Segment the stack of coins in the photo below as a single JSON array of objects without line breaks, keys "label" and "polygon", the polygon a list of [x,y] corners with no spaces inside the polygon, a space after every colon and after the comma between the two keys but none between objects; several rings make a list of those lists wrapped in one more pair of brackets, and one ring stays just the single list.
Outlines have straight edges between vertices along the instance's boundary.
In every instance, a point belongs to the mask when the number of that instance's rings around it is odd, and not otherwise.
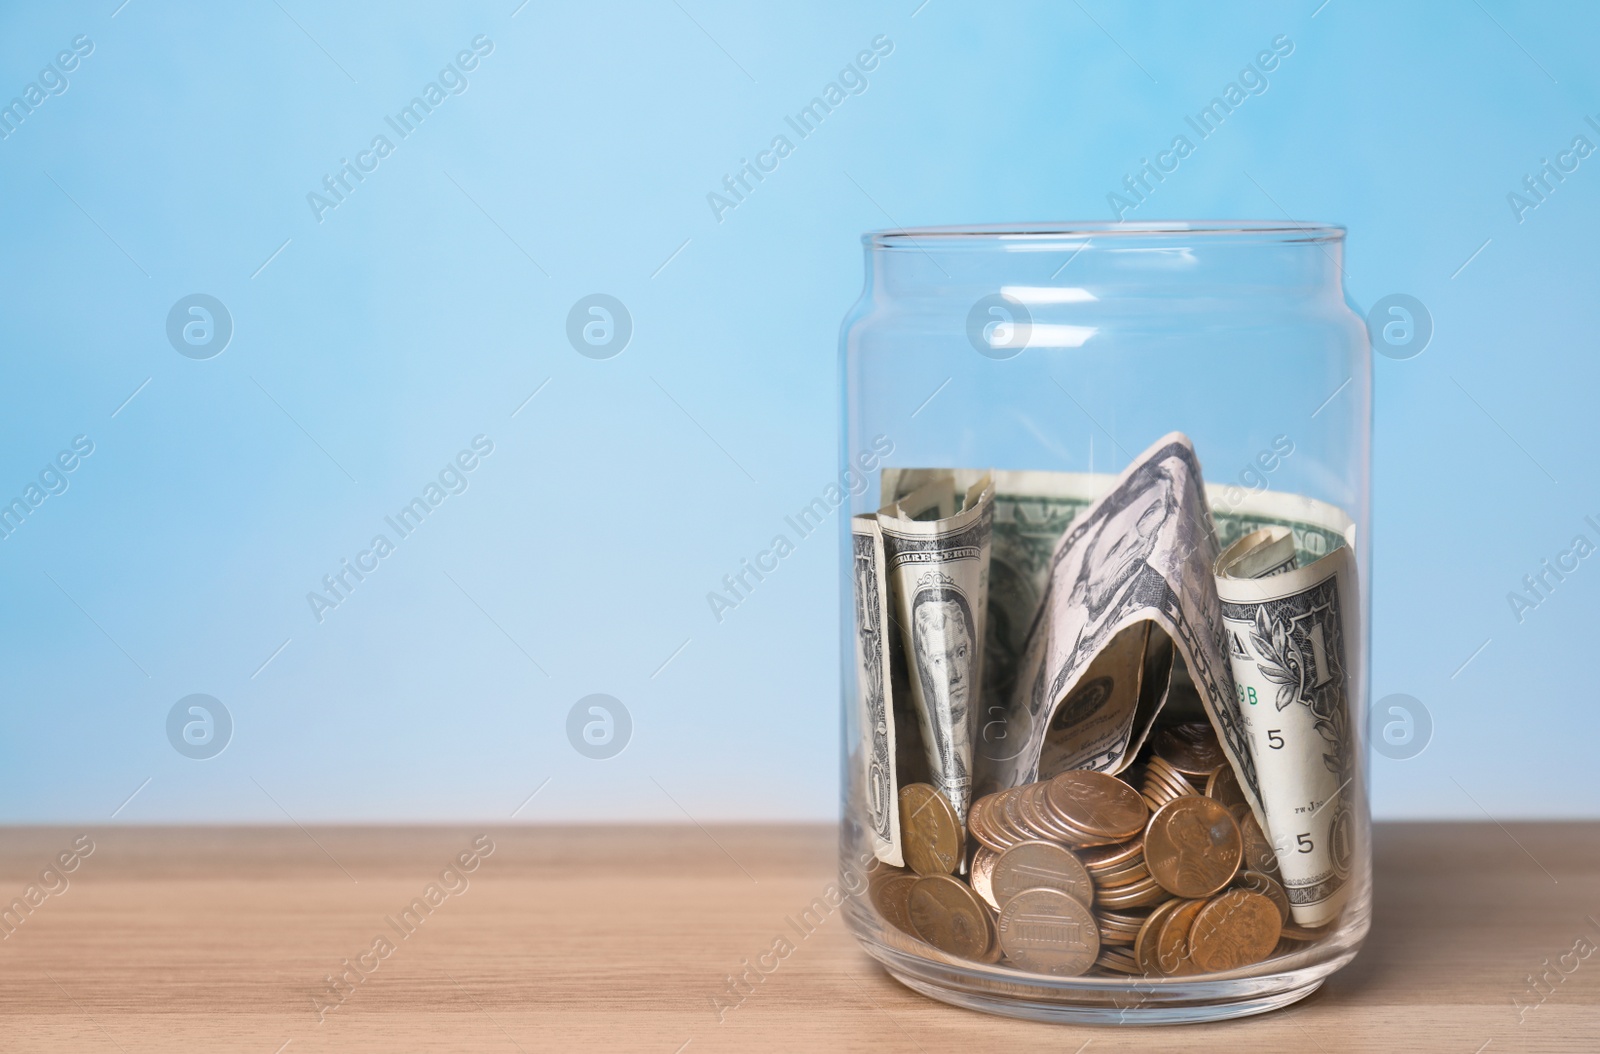
[{"label": "stack of coins", "polygon": [[1133,945],[1147,915],[1136,912],[1120,912],[1107,909],[1101,909],[1096,912],[1099,924],[1102,945]]},{"label": "stack of coins", "polygon": [[884,867],[874,872],[870,898],[888,923],[952,956],[1065,977],[1090,972],[1179,976],[1239,968],[1285,952],[1330,930],[1293,926],[1275,858],[1208,723],[1192,722],[1158,729],[1136,778],[1142,789],[1107,773],[1077,770],[982,797],[972,803],[965,832],[950,805],[931,785],[909,784],[900,791],[902,843],[909,870]]},{"label": "stack of coins", "polygon": [[1152,906],[1166,897],[1145,861],[1142,838],[1135,842],[1128,843],[1137,846],[1139,852],[1125,863],[1109,868],[1101,868],[1094,873],[1098,906],[1112,910],[1126,910]]},{"label": "stack of coins", "polygon": [[974,802],[968,818],[969,832],[980,845],[998,854],[1020,843],[1032,840],[1053,841],[1074,849],[1121,844],[1142,834],[1149,812],[1141,796],[1121,780],[1100,772],[1073,770],[1049,780],[991,794]]},{"label": "stack of coins", "polygon": [[1199,793],[1182,773],[1158,755],[1152,755],[1144,769],[1142,785],[1142,795],[1152,812],[1175,798]]}]

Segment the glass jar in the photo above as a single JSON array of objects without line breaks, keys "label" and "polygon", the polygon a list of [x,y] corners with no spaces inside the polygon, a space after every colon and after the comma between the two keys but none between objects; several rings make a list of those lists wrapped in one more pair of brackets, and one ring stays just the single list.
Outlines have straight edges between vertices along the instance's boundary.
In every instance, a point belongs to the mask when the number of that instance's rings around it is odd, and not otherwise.
[{"label": "glass jar", "polygon": [[1265,222],[983,226],[884,231],[866,235],[866,284],[841,333],[842,465],[851,496],[842,538],[843,795],[840,860],[850,926],[868,953],[910,988],[949,1003],[1027,1019],[1143,1023],[1219,1019],[1266,1011],[1301,999],[1355,955],[1370,923],[1370,826],[1366,764],[1371,368],[1367,330],[1342,293],[1343,228]]}]

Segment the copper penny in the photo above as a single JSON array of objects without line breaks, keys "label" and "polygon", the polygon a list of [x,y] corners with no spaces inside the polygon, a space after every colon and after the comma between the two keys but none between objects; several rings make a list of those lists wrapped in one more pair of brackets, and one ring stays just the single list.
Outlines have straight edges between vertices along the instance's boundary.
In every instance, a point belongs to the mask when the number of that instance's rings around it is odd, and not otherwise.
[{"label": "copper penny", "polygon": [[989,837],[986,827],[986,813],[990,796],[974,799],[969,808],[967,824],[968,832],[981,843],[987,845]]},{"label": "copper penny", "polygon": [[1205,795],[1218,801],[1231,810],[1236,805],[1249,805],[1231,765],[1219,769],[1206,780]]},{"label": "copper penny", "polygon": [[1286,892],[1280,883],[1270,876],[1254,870],[1244,870],[1236,877],[1232,887],[1249,890],[1265,896],[1278,907],[1282,923],[1288,924],[1290,918],[1291,908]]},{"label": "copper penny", "polygon": [[997,925],[999,942],[1006,956],[1023,969],[1060,976],[1078,976],[1087,971],[1100,955],[1099,931],[1092,914],[1081,902],[1057,889],[1039,888],[1026,890],[1011,898],[1001,913]]},{"label": "copper penny", "polygon": [[932,785],[917,783],[902,787],[899,797],[902,844],[907,864],[919,875],[949,874],[956,871],[960,861],[963,847],[962,829],[949,802]]},{"label": "copper penny", "polygon": [[1190,950],[1194,963],[1204,972],[1226,971],[1259,962],[1271,955],[1278,942],[1282,927],[1277,907],[1265,895],[1234,888],[1214,898],[1198,913],[1190,932]]},{"label": "copper penny", "polygon": [[1168,915],[1186,901],[1174,899],[1168,900],[1156,907],[1146,918],[1135,939],[1134,954],[1142,972],[1148,975],[1159,975],[1156,958],[1157,944],[1157,934],[1160,926]]},{"label": "copper penny", "polygon": [[971,886],[981,899],[997,912],[1000,907],[992,890],[992,877],[995,864],[1001,855],[984,846],[980,846],[975,852],[970,865],[969,878]]},{"label": "copper penny", "polygon": [[1244,843],[1243,868],[1256,871],[1275,876],[1280,870],[1272,844],[1266,836],[1248,805],[1236,805],[1229,810],[1239,826]]},{"label": "copper penny", "polygon": [[919,879],[917,875],[908,872],[888,877],[874,883],[871,888],[871,899],[880,914],[892,925],[904,932],[915,935],[908,914],[908,900],[911,888]]},{"label": "copper penny", "polygon": [[951,955],[972,960],[983,960],[989,953],[993,944],[993,927],[988,909],[967,885],[948,875],[919,877],[911,887],[908,899],[908,914],[913,932],[929,944]]},{"label": "copper penny", "polygon": [[1191,958],[1189,946],[1189,937],[1194,920],[1209,901],[1202,899],[1183,901],[1166,916],[1154,935],[1155,946],[1154,957],[1158,971],[1165,976],[1175,976],[1199,972]]},{"label": "copper penny", "polygon": [[1136,836],[1144,829],[1150,815],[1143,798],[1127,783],[1104,773],[1085,770],[1071,770],[1055,776],[1047,785],[1045,801],[1056,817],[1068,827],[1082,831],[1099,843],[1120,842]]},{"label": "copper penny", "polygon": [[1235,820],[1220,803],[1202,796],[1185,796],[1167,803],[1152,816],[1145,838],[1145,859],[1151,874],[1162,887],[1174,895],[1191,899],[1207,896],[1225,887],[1238,870],[1243,854],[1243,837]]},{"label": "copper penny", "polygon": [[1087,872],[1073,854],[1064,848],[1051,842],[1037,840],[1020,843],[1001,854],[993,865],[992,880],[993,901],[1002,911],[1012,898],[1026,890],[1038,888],[1056,889],[1074,898],[1087,908],[1093,903],[1094,887]]}]

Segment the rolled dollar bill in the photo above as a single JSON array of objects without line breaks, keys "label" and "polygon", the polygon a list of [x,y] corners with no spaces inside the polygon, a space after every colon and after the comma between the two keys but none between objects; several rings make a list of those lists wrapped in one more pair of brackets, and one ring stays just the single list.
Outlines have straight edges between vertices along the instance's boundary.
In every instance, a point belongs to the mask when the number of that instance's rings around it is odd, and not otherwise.
[{"label": "rolled dollar bill", "polygon": [[891,692],[891,625],[888,615],[888,589],[882,533],[875,516],[856,516],[851,519],[856,633],[857,682],[859,703],[858,719],[862,738],[861,774],[874,854],[879,859],[896,866],[905,865],[900,841],[896,757],[896,735]]},{"label": "rolled dollar bill", "polygon": [[1293,533],[1287,526],[1271,526],[1255,530],[1230,547],[1218,560],[1217,573],[1219,577],[1242,579],[1260,579],[1295,570],[1298,566]]},{"label": "rolled dollar bill", "polygon": [[1346,544],[1301,568],[1289,526],[1261,527],[1238,539],[1216,558],[1216,581],[1240,717],[1255,764],[1260,809],[1257,815],[1272,841],[1295,924],[1311,928],[1334,919],[1347,899],[1355,836],[1353,812],[1356,793],[1350,703],[1359,638],[1357,583],[1353,553]]},{"label": "rolled dollar bill", "polygon": [[1021,470],[936,469],[884,467],[881,486],[885,503],[901,499],[939,477],[952,477],[957,489],[967,489],[986,474],[992,478],[995,493],[982,676],[983,713],[979,720],[977,751],[990,757],[1015,752],[1021,729],[1006,729],[1004,719],[1026,643],[1048,583],[1051,552],[1075,519],[1115,482],[1114,475]]},{"label": "rolled dollar bill", "polygon": [[973,761],[973,735],[979,705],[986,612],[994,489],[987,475],[977,480],[962,494],[957,492],[953,474],[946,474],[880,510],[876,521],[882,535],[887,576],[910,675],[910,688],[927,755],[932,785],[946,798],[964,824],[971,796]]}]

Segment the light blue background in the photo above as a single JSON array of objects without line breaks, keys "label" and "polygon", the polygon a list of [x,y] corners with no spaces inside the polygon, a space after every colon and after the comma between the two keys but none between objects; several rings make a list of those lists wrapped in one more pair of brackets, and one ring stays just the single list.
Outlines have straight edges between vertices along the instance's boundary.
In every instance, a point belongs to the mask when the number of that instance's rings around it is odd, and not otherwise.
[{"label": "light blue background", "polygon": [[[1432,711],[1434,739],[1416,759],[1373,758],[1379,816],[1600,815],[1593,635],[1600,560],[1588,559],[1519,625],[1505,597],[1600,514],[1593,446],[1599,155],[1518,223],[1505,195],[1600,116],[1593,5],[1357,2],[1207,5],[840,3],[754,7],[706,0],[475,6],[155,3],[10,6],[0,18],[0,101],[11,97],[79,33],[95,51],[0,147],[5,233],[0,266],[0,494],[10,500],[78,433],[96,450],[1,548],[0,821],[314,821],[830,818],[837,810],[836,541],[817,533],[719,624],[705,598],[834,475],[837,326],[861,285],[860,231],[891,225],[1111,217],[1105,197],[1279,33],[1296,44],[1269,81],[1130,218],[1294,216],[1349,225],[1349,294],[1362,309],[1392,291],[1421,298],[1437,329],[1420,358],[1376,361],[1374,699],[1407,692]],[[479,33],[495,43],[468,81],[319,224],[305,197]],[[895,43],[877,71],[737,209],[715,220],[706,197],[880,33]],[[305,597],[481,433],[495,452],[320,625]],[[579,356],[564,336],[568,308],[594,291],[620,297],[636,325],[627,350],[604,362]],[[236,325],[227,351],[205,362],[179,356],[164,335],[168,309],[195,291],[220,297]],[[181,757],[166,740],[167,710],[196,691],[222,699],[236,724],[227,750],[206,762]],[[566,712],[590,692],[617,696],[631,711],[634,737],[620,757],[593,762],[567,743]]]}]

